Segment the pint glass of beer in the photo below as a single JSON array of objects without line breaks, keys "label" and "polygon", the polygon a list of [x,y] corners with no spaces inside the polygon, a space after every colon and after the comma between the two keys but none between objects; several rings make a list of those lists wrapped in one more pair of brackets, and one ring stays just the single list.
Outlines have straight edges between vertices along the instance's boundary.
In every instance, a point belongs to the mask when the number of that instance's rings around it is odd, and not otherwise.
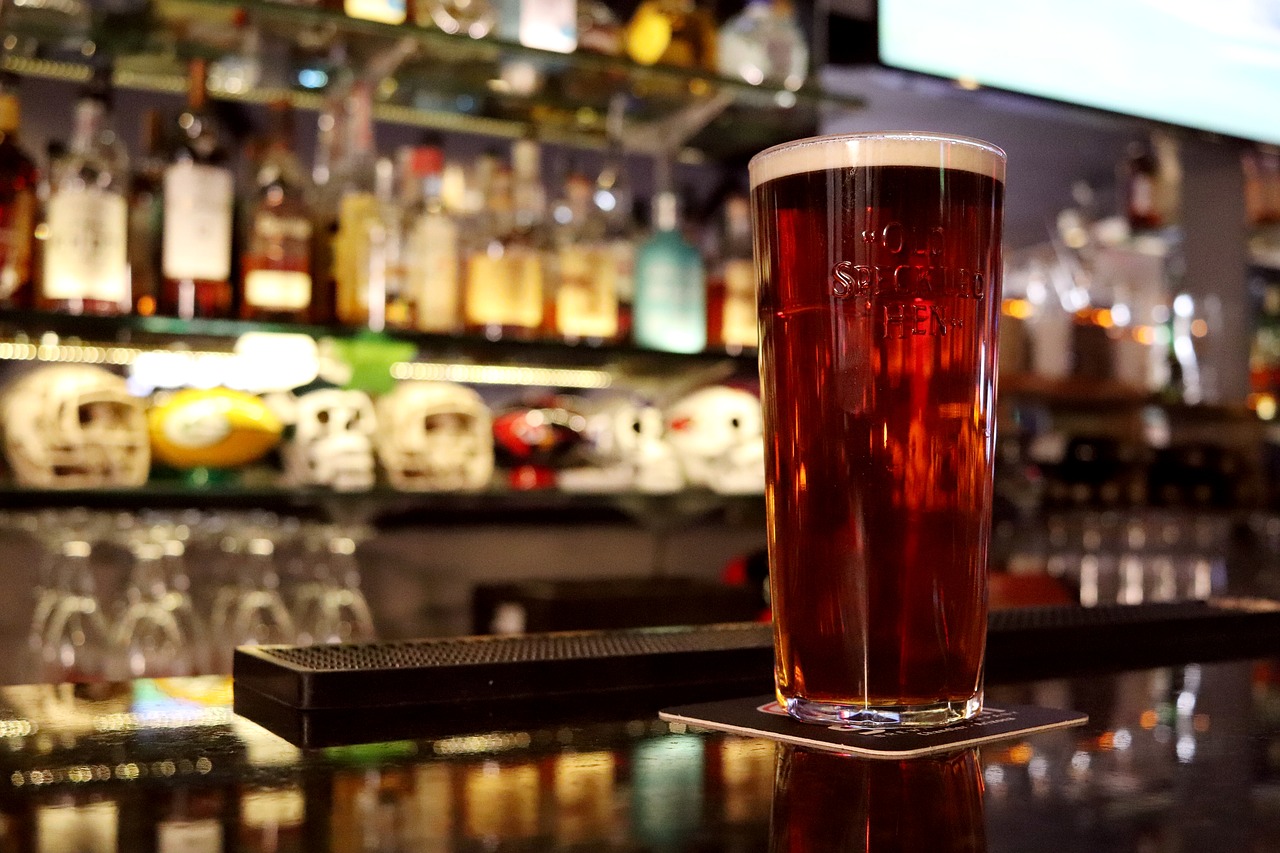
[{"label": "pint glass of beer", "polygon": [[972,139],[920,133],[870,133],[806,139],[768,149],[750,162],[761,328],[761,375],[766,437],[768,539],[778,701],[796,718],[814,722],[880,727],[943,725],[972,717],[981,710],[987,609],[987,557],[992,497],[997,327],[1000,303],[1004,152],[992,145]]}]

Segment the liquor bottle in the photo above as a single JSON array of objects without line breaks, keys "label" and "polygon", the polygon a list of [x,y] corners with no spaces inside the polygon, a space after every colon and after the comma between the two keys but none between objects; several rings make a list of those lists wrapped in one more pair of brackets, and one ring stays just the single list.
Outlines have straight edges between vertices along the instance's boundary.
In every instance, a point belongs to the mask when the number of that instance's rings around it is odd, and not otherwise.
[{"label": "liquor bottle", "polygon": [[40,299],[43,307],[69,313],[118,314],[131,308],[127,245],[128,223],[128,163],[124,147],[107,125],[109,93],[101,76],[83,90],[75,108],[75,130],[67,154],[52,169],[50,195],[47,206],[47,231]]},{"label": "liquor bottle", "polygon": [[1164,224],[1158,201],[1159,187],[1158,163],[1149,146],[1139,141],[1129,145],[1127,162],[1124,167],[1124,178],[1126,214],[1131,230],[1142,231],[1157,229]]},{"label": "liquor bottle", "polygon": [[160,293],[160,244],[163,215],[163,188],[165,165],[162,150],[163,121],[159,109],[147,109],[143,116],[140,140],[141,155],[133,171],[133,178],[129,201],[128,252],[133,310],[137,315],[150,316],[157,312]]},{"label": "liquor bottle", "polygon": [[571,53],[576,49],[578,41],[578,14],[576,0],[499,0],[496,34],[499,38],[532,48],[561,53]]},{"label": "liquor bottle", "polygon": [[346,100],[343,116],[344,123],[340,154],[331,181],[337,200],[337,231],[333,243],[333,270],[336,292],[336,315],[339,322],[355,326],[364,326],[370,321],[370,295],[368,291],[368,270],[361,270],[370,255],[367,242],[378,219],[379,205],[377,194],[377,159],[374,146],[372,116],[372,92],[368,82],[358,81],[353,84]]},{"label": "liquor bottle", "polygon": [[578,49],[588,52],[612,56],[623,55],[623,30],[622,25],[604,0],[578,0]]},{"label": "liquor bottle", "polygon": [[468,246],[464,306],[466,327],[491,339],[506,337],[531,338],[541,329],[544,315],[544,273],[545,251],[543,226],[544,200],[538,164],[538,146],[530,140],[520,140],[513,149],[514,170],[499,163],[488,180],[487,205],[475,222],[476,229]]},{"label": "liquor bottle", "polygon": [[405,285],[403,211],[396,194],[396,171],[394,162],[389,158],[378,158],[375,167],[375,215],[366,224],[367,232],[361,245],[362,253],[359,260],[359,272],[362,277],[360,289],[366,296],[368,328],[379,331],[388,326],[407,328],[412,325],[413,304]]},{"label": "liquor bottle", "polygon": [[231,316],[233,304],[232,272],[234,220],[234,179],[231,171],[225,167],[226,156],[221,144],[216,120],[208,108],[206,86],[206,62],[195,58],[190,65],[188,105],[178,118],[177,144],[163,180],[162,273],[163,277],[162,310],[181,318]]},{"label": "liquor bottle", "polygon": [[756,275],[754,263],[749,202],[744,195],[730,195],[724,206],[724,218],[714,269],[708,283],[708,339],[711,344],[735,352],[758,346]]},{"label": "liquor bottle", "polygon": [[311,249],[313,232],[311,211],[306,199],[306,179],[293,151],[292,111],[286,101],[273,105],[275,129],[256,167],[257,201],[249,221],[245,255],[242,261],[243,278],[240,315],[245,319],[291,322],[308,321],[312,297]]},{"label": "liquor bottle", "polygon": [[430,145],[415,147],[411,152],[407,169],[418,187],[415,205],[407,212],[406,291],[412,294],[416,328],[423,331],[449,333],[457,331],[460,325],[460,266],[459,229],[452,212],[447,209],[444,200],[444,157],[440,146]]},{"label": "liquor bottle", "polygon": [[39,176],[34,162],[19,145],[18,134],[21,118],[19,102],[8,77],[0,80],[0,308],[30,307],[32,295],[34,236],[36,221],[36,192]]},{"label": "liquor bottle", "polygon": [[679,230],[678,201],[674,192],[661,191],[654,200],[654,234],[637,250],[633,312],[633,334],[636,345],[670,352],[693,353],[702,351],[706,344],[706,301],[704,264],[700,252],[686,240]]},{"label": "liquor bottle", "polygon": [[415,22],[420,26],[427,27],[434,26],[449,34],[461,34],[478,39],[487,36],[493,29],[497,20],[496,10],[489,0],[416,0],[414,7]]},{"label": "liquor bottle", "polygon": [[395,25],[403,24],[407,17],[405,0],[342,0],[342,9],[348,17]]},{"label": "liquor bottle", "polygon": [[626,29],[625,42],[627,53],[636,62],[647,65],[658,63],[707,70],[716,69],[716,27],[713,17],[693,0],[643,0],[636,10]]},{"label": "liquor bottle", "polygon": [[779,84],[793,90],[801,88],[807,74],[809,61],[807,43],[798,23],[790,0],[749,0],[747,6],[722,27],[719,34],[718,69],[724,76],[743,79],[752,84],[768,83]]},{"label": "liquor bottle", "polygon": [[617,267],[610,249],[605,219],[593,202],[594,183],[579,172],[573,172],[567,178],[564,198],[556,207],[557,226],[555,237],[558,279],[555,294],[555,330],[559,336],[571,342],[583,339],[595,343],[615,338],[618,330],[618,300]]}]

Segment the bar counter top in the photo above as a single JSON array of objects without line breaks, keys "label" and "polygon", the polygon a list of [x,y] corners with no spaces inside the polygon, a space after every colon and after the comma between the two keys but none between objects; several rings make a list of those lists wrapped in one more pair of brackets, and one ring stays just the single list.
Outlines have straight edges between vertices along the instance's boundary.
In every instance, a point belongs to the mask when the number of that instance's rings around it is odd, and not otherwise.
[{"label": "bar counter top", "polygon": [[656,708],[638,707],[631,713],[578,714],[560,725],[461,727],[452,735],[303,750],[233,712],[230,678],[147,680],[105,685],[41,685],[0,688],[0,853],[177,853],[220,851],[390,853],[394,851],[698,851],[1145,851],[1280,850],[1280,663],[1279,659],[1195,663],[1060,679],[988,685],[988,704],[1043,704],[1088,712],[1087,726],[1039,734],[940,757],[895,761],[862,759],[689,729],[657,720]]}]

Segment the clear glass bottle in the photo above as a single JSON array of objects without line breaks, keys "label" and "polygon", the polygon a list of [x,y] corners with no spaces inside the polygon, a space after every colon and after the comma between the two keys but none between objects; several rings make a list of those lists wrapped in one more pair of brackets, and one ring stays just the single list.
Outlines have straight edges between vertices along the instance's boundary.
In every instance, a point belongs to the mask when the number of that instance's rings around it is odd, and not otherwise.
[{"label": "clear glass bottle", "polygon": [[800,88],[808,73],[809,54],[806,39],[796,19],[795,11],[790,0],[750,0],[744,9],[724,24],[719,33],[718,71],[727,77],[740,78],[754,85],[769,83],[795,90]]},{"label": "clear glass bottle", "polygon": [[654,234],[637,250],[633,312],[633,335],[636,345],[658,350],[683,353],[701,352],[706,346],[706,306],[705,273],[702,255],[679,231],[678,200],[674,192],[662,191],[654,200]]},{"label": "clear glass bottle", "polygon": [[405,287],[404,266],[404,213],[396,193],[396,171],[394,162],[389,158],[378,158],[375,167],[375,192],[376,208],[373,217],[366,221],[366,231],[359,258],[360,290],[366,295],[367,325],[371,330],[380,331],[389,326],[405,328],[411,326],[413,306]]},{"label": "clear glass bottle", "polygon": [[612,56],[620,56],[623,52],[623,26],[608,5],[602,0],[578,0],[578,50]]},{"label": "clear glass bottle", "polygon": [[424,332],[455,333],[461,325],[460,237],[457,219],[444,202],[444,154],[438,145],[415,147],[410,153],[408,171],[417,187],[415,204],[408,212],[406,226],[406,290],[413,295],[416,328]]},{"label": "clear glass bottle", "polygon": [[47,230],[40,299],[43,308],[69,313],[117,314],[131,310],[128,252],[128,157],[123,145],[108,124],[110,97],[106,80],[100,77],[82,91],[75,108],[74,134],[67,154],[53,167],[46,213]]},{"label": "clear glass bottle", "polygon": [[361,270],[363,260],[369,257],[367,242],[380,213],[377,192],[377,158],[374,143],[372,117],[372,91],[367,83],[360,81],[353,84],[345,104],[341,152],[331,179],[337,199],[337,230],[333,243],[333,270],[336,292],[336,316],[340,323],[355,326],[368,325],[370,318],[370,299],[367,270]]},{"label": "clear glass bottle", "polygon": [[578,16],[576,0],[498,0],[496,34],[501,39],[533,48],[560,53],[571,53],[576,49],[578,40]]},{"label": "clear glass bottle", "polygon": [[715,264],[708,282],[708,339],[710,344],[735,353],[758,346],[756,271],[753,258],[752,234],[749,202],[746,196],[735,194],[728,197],[724,206],[724,221],[720,230]]},{"label": "clear glass bottle", "polygon": [[133,311],[140,316],[151,316],[157,312],[160,293],[160,244],[163,215],[163,185],[165,166],[163,147],[163,120],[159,110],[152,108],[144,112],[140,137],[141,147],[140,156],[135,165],[129,201],[128,253]]},{"label": "clear glass bottle", "polygon": [[529,338],[537,336],[544,318],[545,239],[544,220],[545,203],[538,164],[539,152],[535,142],[521,139],[513,149],[515,170],[498,163],[487,180],[487,190],[481,190],[487,203],[475,222],[475,228],[467,252],[464,310],[467,329],[494,339],[506,337]]},{"label": "clear glass bottle", "polygon": [[34,234],[37,221],[37,203],[36,194],[39,176],[35,163],[19,144],[18,133],[21,121],[20,105],[10,77],[0,78],[0,308],[29,308],[32,301]]},{"label": "clear glass bottle", "polygon": [[594,183],[576,170],[567,177],[563,199],[556,206],[555,248],[557,277],[555,293],[555,330],[558,336],[571,343],[580,340],[597,343],[615,339],[618,332],[618,270],[608,239],[607,223],[593,199]]},{"label": "clear glass bottle", "polygon": [[711,71],[716,69],[717,32],[714,17],[694,0],[642,0],[626,28],[625,43],[627,54],[636,62],[647,65],[658,63]]},{"label": "clear glass bottle", "polygon": [[206,61],[194,58],[190,64],[188,103],[177,122],[177,143],[164,174],[163,200],[162,259],[163,286],[161,303],[163,312],[185,319],[196,317],[230,317],[233,309],[232,265],[234,228],[234,179],[227,163],[218,124],[208,106],[206,86]]},{"label": "clear glass bottle", "polygon": [[259,161],[257,172],[257,201],[250,218],[242,267],[241,316],[245,319],[282,322],[305,322],[309,320],[312,297],[311,247],[313,234],[312,213],[308,203],[306,177],[293,151],[292,111],[288,103],[273,104],[274,124],[271,138]]}]

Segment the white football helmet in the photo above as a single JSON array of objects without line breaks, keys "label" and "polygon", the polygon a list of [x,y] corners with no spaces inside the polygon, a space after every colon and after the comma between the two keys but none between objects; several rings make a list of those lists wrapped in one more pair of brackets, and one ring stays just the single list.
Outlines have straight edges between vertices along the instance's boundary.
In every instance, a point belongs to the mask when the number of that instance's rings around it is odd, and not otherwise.
[{"label": "white football helmet", "polygon": [[389,481],[394,488],[407,491],[479,490],[488,487],[494,468],[494,453],[491,415],[481,396],[469,388],[451,382],[403,382],[377,401],[376,448]]},{"label": "white football helmet", "polygon": [[147,480],[150,463],[150,446],[144,402],[128,393],[124,379],[102,368],[88,365],[50,365],[38,368],[14,382],[4,394],[2,406],[5,453],[17,481],[24,486],[65,489],[140,486]]},{"label": "white football helmet", "polygon": [[592,467],[573,468],[560,472],[559,483],[565,490],[583,492],[603,492],[633,489],[644,493],[664,494],[676,492],[685,486],[685,477],[674,450],[664,437],[664,422],[661,410],[649,404],[618,401],[587,417],[585,436],[592,449]]},{"label": "white football helmet", "polygon": [[361,391],[326,389],[311,392],[298,398],[295,409],[295,434],[286,454],[286,462],[290,481],[300,485],[326,486],[338,491],[357,491],[370,489],[374,485],[376,476],[373,441],[376,430],[376,417],[373,404],[368,395]]},{"label": "white football helmet", "polygon": [[670,407],[666,414],[667,439],[674,448],[690,484],[709,488],[723,494],[758,494],[764,491],[765,475],[761,404],[757,397],[745,391],[725,386],[712,386],[689,394]]}]

